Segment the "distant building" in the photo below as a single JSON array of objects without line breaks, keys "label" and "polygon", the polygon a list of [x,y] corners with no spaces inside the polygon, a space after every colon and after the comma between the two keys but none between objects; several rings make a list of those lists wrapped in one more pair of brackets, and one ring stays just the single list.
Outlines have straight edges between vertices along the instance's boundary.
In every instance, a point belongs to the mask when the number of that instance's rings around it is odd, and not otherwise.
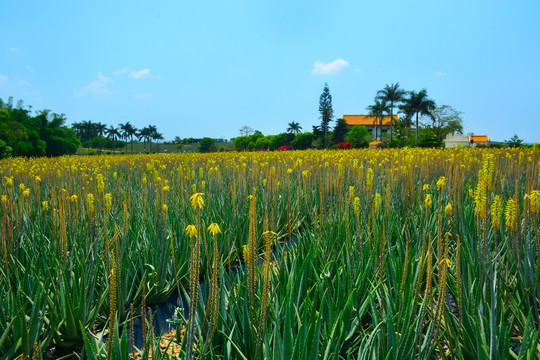
[{"label": "distant building", "polygon": [[[350,127],[360,125],[365,126],[370,134],[376,139],[380,139],[380,136],[384,133],[388,132],[390,128],[390,115],[386,115],[382,117],[382,126],[379,126],[380,120],[373,116],[367,115],[343,115],[342,119],[343,118]],[[392,116],[394,125],[398,120],[397,114]],[[377,129],[377,134],[375,134],[375,129]]]},{"label": "distant building", "polygon": [[456,134],[447,136],[443,141],[445,144],[445,148],[465,147],[470,145],[470,138],[466,136],[458,133]]},{"label": "distant building", "polygon": [[479,145],[485,146],[488,145],[489,141],[489,139],[487,135],[473,135],[469,137],[470,145],[471,147],[475,147]]},{"label": "distant building", "polygon": [[378,141],[373,141],[369,143],[369,148],[374,149],[378,149],[385,148],[386,146],[384,142],[376,140]]}]

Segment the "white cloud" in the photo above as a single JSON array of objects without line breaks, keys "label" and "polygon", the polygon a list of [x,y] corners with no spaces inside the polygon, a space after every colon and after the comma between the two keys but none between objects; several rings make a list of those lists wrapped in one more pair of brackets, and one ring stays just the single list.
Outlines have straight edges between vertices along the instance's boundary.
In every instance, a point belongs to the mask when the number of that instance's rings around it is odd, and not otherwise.
[{"label": "white cloud", "polygon": [[33,70],[35,69],[32,69],[28,64],[26,67],[26,70],[32,73],[36,72]]},{"label": "white cloud", "polygon": [[139,71],[131,71],[129,77],[137,79],[148,78],[150,78],[150,69],[143,69]]},{"label": "white cloud", "polygon": [[73,93],[77,96],[82,96],[87,94],[95,96],[106,96],[112,94],[112,91],[107,87],[112,81],[111,79],[105,76],[100,72],[98,72],[97,79],[91,82],[86,86],[80,89],[75,89]]},{"label": "white cloud", "polygon": [[353,71],[356,72],[360,72],[364,70],[360,68],[359,68],[357,68]]},{"label": "white cloud", "polygon": [[30,86],[30,83],[26,80],[17,78],[13,78],[10,80],[7,76],[3,75],[0,75],[0,87],[4,86],[10,90],[15,90],[22,87]]},{"label": "white cloud", "polygon": [[330,63],[326,63],[319,61],[315,62],[314,65],[313,69],[311,73],[314,74],[334,74],[339,72],[344,68],[350,65],[349,64],[348,62],[342,59],[339,58]]},{"label": "white cloud", "polygon": [[143,99],[152,97],[150,93],[139,93],[141,94],[136,94],[132,97],[139,99]]},{"label": "white cloud", "polygon": [[128,71],[130,70],[127,68],[123,68],[123,69],[113,72],[113,75],[118,76],[116,75],[121,75],[127,72]]},{"label": "white cloud", "polygon": [[439,76],[446,76],[447,74],[446,72],[440,71],[436,71],[435,70],[434,75]]},{"label": "white cloud", "polygon": [[21,48],[13,46],[10,46],[8,49],[8,51],[13,52],[18,52],[22,49]]}]

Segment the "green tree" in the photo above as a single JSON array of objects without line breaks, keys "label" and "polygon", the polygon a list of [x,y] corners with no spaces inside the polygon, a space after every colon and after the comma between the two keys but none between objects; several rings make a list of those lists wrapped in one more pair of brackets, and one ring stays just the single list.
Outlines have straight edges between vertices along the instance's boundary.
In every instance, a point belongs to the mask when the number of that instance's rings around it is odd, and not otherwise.
[{"label": "green tree", "polygon": [[437,141],[441,142],[449,134],[453,134],[457,132],[462,133],[463,131],[463,125],[462,114],[463,113],[448,105],[443,105],[435,108],[431,113],[430,119],[425,125],[427,129],[429,129]]},{"label": "green tree", "polygon": [[340,142],[344,142],[347,134],[349,130],[349,127],[344,119],[340,118],[338,119],[337,119],[333,134],[332,141],[333,144],[337,144]]},{"label": "green tree", "polygon": [[324,139],[325,147],[328,148],[328,138],[329,124],[333,117],[332,98],[329,91],[328,85],[325,83],[322,94],[320,95],[319,104],[319,110],[321,121],[320,129],[324,134]]},{"label": "green tree", "polygon": [[417,93],[413,91],[409,92],[409,97],[405,100],[408,104],[408,109],[413,112],[416,116],[416,129],[415,146],[418,146],[419,117],[424,115],[431,116],[436,107],[435,101],[428,98],[427,91],[426,89],[422,89],[421,91]]},{"label": "green tree", "polygon": [[313,133],[308,132],[297,135],[296,137],[292,142],[291,144],[293,148],[297,150],[301,150],[308,149],[311,145],[313,141],[314,137]]},{"label": "green tree", "polygon": [[353,147],[358,148],[363,147],[367,147],[370,136],[369,132],[365,126],[358,125],[352,127],[348,132],[346,138],[347,140]]},{"label": "green tree", "polygon": [[519,137],[516,133],[513,137],[508,140],[507,140],[504,142],[506,146],[513,148],[517,148],[522,146],[523,140],[519,138]]},{"label": "green tree", "polygon": [[377,92],[377,98],[380,100],[385,101],[389,103],[390,115],[390,141],[394,140],[393,139],[393,110],[396,104],[403,101],[406,91],[399,88],[399,82],[390,85],[386,84],[385,88]]},{"label": "green tree", "polygon": [[299,133],[302,128],[298,122],[293,121],[289,123],[288,126],[287,132],[293,133],[296,135]]},{"label": "green tree", "polygon": [[199,144],[198,151],[202,153],[213,152],[217,150],[216,143],[214,139],[207,137],[206,137],[201,140]]},{"label": "green tree", "polygon": [[0,140],[0,159],[8,158],[12,156],[12,148],[6,144],[6,142],[2,140]]},{"label": "green tree", "polygon": [[107,128],[106,129],[106,124],[101,124],[103,123],[99,122],[96,125],[96,130],[99,136],[100,140],[100,151],[101,151],[103,147],[102,144],[103,135],[104,135]]},{"label": "green tree", "polygon": [[[384,100],[379,100],[375,99],[375,104],[371,105],[367,107],[369,114],[375,118],[374,122],[375,124],[375,139],[380,139],[379,132],[382,132],[382,124],[385,113],[389,112],[389,108],[387,104]],[[380,128],[380,131],[378,131],[377,124]]]},{"label": "green tree", "polygon": [[116,139],[120,137],[120,133],[118,129],[111,125],[108,129],[105,130],[106,135],[107,133],[107,138],[111,139],[112,141],[112,151],[114,152],[115,145]]},{"label": "green tree", "polygon": [[255,146],[257,149],[266,150],[270,149],[271,145],[271,142],[269,138],[264,136],[258,138],[255,144]]}]

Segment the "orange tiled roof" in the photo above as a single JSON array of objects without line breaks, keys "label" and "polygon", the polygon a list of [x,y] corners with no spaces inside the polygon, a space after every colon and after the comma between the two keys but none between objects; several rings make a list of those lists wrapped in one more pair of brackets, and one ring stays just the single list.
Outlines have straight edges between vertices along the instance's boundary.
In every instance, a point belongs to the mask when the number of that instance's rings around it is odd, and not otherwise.
[{"label": "orange tiled roof", "polygon": [[472,139],[475,143],[478,142],[489,142],[489,139],[487,135],[472,135],[470,138],[471,141]]},{"label": "orange tiled roof", "polygon": [[[376,118],[374,116],[366,115],[343,115],[343,119],[347,122],[347,124],[351,126],[360,125],[367,126],[371,126],[375,125]],[[390,125],[390,115],[383,116],[382,125]],[[394,123],[398,121],[398,117],[396,113],[393,116]],[[377,120],[377,126],[379,123]]]}]

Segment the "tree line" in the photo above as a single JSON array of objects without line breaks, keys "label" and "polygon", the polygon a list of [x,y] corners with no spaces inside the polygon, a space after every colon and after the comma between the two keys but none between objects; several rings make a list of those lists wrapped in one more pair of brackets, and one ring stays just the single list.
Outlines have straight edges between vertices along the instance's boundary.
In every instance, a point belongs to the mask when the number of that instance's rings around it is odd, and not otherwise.
[{"label": "tree line", "polygon": [[14,106],[12,97],[8,97],[7,101],[0,99],[0,159],[15,156],[37,157],[40,156],[59,156],[69,154],[74,154],[77,150],[80,144],[79,140],[72,129],[68,128],[65,124],[67,119],[64,114],[57,114],[48,109],[36,111],[32,116],[31,107],[25,108],[22,100],[19,100]]},{"label": "tree line", "polygon": [[164,140],[163,134],[157,131],[157,126],[151,125],[138,129],[129,122],[121,123],[116,128],[112,125],[108,126],[100,122],[95,123],[90,120],[72,123],[72,128],[84,147],[91,148],[98,148],[99,150],[108,149],[113,150],[126,146],[126,152],[128,143],[131,145],[131,152],[133,152],[133,143],[135,137],[138,141],[142,141],[146,150],[146,144],[149,143],[149,152],[152,152],[153,141],[156,141],[156,146],[159,146],[158,140]]}]

